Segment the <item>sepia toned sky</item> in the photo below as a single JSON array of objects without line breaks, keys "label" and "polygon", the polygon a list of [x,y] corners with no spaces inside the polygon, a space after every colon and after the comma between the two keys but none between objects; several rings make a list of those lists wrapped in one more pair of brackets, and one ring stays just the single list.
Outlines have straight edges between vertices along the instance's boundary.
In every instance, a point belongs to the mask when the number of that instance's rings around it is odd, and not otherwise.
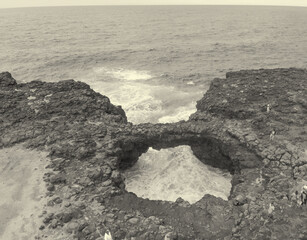
[{"label": "sepia toned sky", "polygon": [[24,7],[43,6],[62,6],[85,5],[197,5],[259,5],[267,5],[290,6],[307,6],[307,0],[0,0],[0,8]]}]

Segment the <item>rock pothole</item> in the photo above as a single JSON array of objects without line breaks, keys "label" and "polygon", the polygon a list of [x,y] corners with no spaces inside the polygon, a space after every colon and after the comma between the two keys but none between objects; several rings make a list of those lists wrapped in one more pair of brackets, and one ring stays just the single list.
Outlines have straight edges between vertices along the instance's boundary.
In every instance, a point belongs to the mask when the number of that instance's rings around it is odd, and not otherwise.
[{"label": "rock pothole", "polygon": [[192,204],[198,201],[206,194],[211,194],[224,200],[228,199],[232,186],[231,184],[232,176],[228,170],[213,167],[202,162],[194,155],[190,146],[186,145],[182,145],[171,148],[165,148],[158,150],[151,148],[140,156],[137,162],[131,167],[123,171],[125,178],[125,185],[127,191],[135,193],[139,197],[146,198],[153,200],[176,201],[179,197]]}]

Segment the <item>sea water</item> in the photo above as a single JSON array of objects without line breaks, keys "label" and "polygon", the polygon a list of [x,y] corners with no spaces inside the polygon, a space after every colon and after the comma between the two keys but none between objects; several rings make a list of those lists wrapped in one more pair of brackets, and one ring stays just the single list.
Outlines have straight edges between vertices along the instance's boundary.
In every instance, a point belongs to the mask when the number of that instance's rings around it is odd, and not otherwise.
[{"label": "sea water", "polygon": [[92,7],[59,7],[0,9],[0,71],[10,71],[19,82],[27,82],[33,80],[56,81],[70,78],[87,82],[96,90],[109,97],[114,104],[121,105],[125,109],[129,121],[134,123],[149,122],[172,122],[185,119],[195,110],[195,104],[204,94],[213,78],[218,77],[225,77],[226,72],[234,70],[262,68],[291,67],[307,67],[307,8],[297,7],[206,6],[94,6]]},{"label": "sea water", "polygon": [[147,198],[154,200],[159,200],[176,201],[176,199],[180,197],[189,202],[194,203],[202,198],[204,194],[209,193],[225,200],[227,200],[231,189],[231,174],[228,172],[208,166],[199,161],[193,154],[190,146],[183,145],[174,148],[155,150],[150,148],[147,153],[143,154],[135,165],[126,171],[125,174],[126,179],[125,183],[128,190],[135,193],[140,197]]},{"label": "sea water", "polygon": [[[206,6],[95,6],[93,7],[59,7],[0,9],[0,71],[10,71],[18,82],[28,82],[32,80],[57,81],[71,78],[86,82],[95,90],[109,97],[112,103],[123,106],[129,121],[136,124],[145,122],[162,123],[186,120],[195,110],[196,101],[200,99],[207,90],[213,77],[225,77],[226,72],[234,70],[285,67],[307,67],[307,8],[293,7]],[[157,189],[150,188],[148,197],[173,200],[178,196],[185,196],[190,202],[194,202],[206,193],[211,193],[226,199],[230,178],[216,169],[210,169],[195,159],[188,146],[181,149],[171,149],[154,152],[150,151],[139,160],[126,182],[128,191],[132,185],[141,191],[136,194],[146,197],[145,190],[141,188],[140,182],[156,182]],[[181,182],[179,176],[193,176],[194,182]],[[187,186],[198,186],[195,192],[187,194]],[[206,177],[209,171],[218,174],[216,178]],[[165,168],[168,163],[185,167]],[[159,179],[158,183],[151,179],[154,175]],[[167,184],[169,179],[175,179],[172,185]],[[215,185],[220,180],[226,184]],[[184,155],[178,157],[178,151]]]}]

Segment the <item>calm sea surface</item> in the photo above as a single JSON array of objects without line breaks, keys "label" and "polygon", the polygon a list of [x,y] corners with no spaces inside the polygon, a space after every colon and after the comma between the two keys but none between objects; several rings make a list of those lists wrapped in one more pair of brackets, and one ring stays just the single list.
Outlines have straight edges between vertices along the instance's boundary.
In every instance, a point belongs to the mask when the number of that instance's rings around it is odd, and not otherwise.
[{"label": "calm sea surface", "polygon": [[[284,67],[307,67],[307,8],[285,7],[210,6],[136,6],[100,7],[65,7],[0,9],[0,71],[10,71],[19,82],[27,82],[33,80],[55,81],[74,78],[73,79],[87,82],[94,89],[109,97],[114,104],[122,106],[128,115],[128,120],[135,123],[148,122],[172,122],[188,118],[195,110],[195,102],[201,98],[214,77],[224,77],[226,72],[233,70]],[[133,169],[134,180],[147,181],[140,174],[145,169],[151,168],[154,170],[144,175],[161,177],[163,173],[156,170],[156,160],[144,156],[145,162],[138,161],[139,169]],[[184,150],[180,149],[183,154],[179,159],[184,159],[190,151],[188,147]],[[161,158],[161,167],[169,153],[165,152]],[[197,179],[202,179],[204,172],[193,175]],[[161,182],[162,186],[167,187],[166,198],[171,189]],[[154,159],[158,158],[155,152],[150,152]],[[148,196],[143,191],[138,195]],[[208,187],[208,183],[204,183],[204,187]],[[179,173],[184,176],[189,173]],[[196,200],[190,198],[191,203]]]}]

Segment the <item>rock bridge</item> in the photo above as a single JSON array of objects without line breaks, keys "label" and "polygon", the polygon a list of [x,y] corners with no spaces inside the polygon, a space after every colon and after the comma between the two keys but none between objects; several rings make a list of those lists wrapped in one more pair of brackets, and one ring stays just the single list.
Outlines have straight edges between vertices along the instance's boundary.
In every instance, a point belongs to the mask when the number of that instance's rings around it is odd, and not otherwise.
[{"label": "rock bridge", "polygon": [[[44,226],[48,226],[40,235],[54,237],[60,234],[69,235],[79,239],[101,239],[106,230],[110,230],[114,239],[304,239],[307,235],[307,215],[306,206],[300,205],[298,193],[301,187],[307,183],[307,159],[306,155],[307,143],[306,115],[307,105],[307,71],[302,69],[262,69],[228,73],[225,79],[214,79],[209,90],[197,104],[197,112],[190,116],[190,120],[168,124],[147,124],[133,125],[127,121],[124,111],[119,107],[112,105],[107,97],[95,92],[86,84],[70,80],[56,83],[32,82],[18,85],[9,73],[0,73],[0,148],[9,148],[20,143],[27,148],[48,152],[50,161],[44,178],[48,192],[48,205],[43,220]],[[132,166],[149,147],[159,149],[177,146],[189,145],[197,157],[204,163],[216,167],[229,170],[233,175],[231,192],[228,202],[207,194],[195,204],[189,204],[179,199],[175,202],[155,201],[139,198],[135,195],[126,191],[121,173],[122,169]]]}]

